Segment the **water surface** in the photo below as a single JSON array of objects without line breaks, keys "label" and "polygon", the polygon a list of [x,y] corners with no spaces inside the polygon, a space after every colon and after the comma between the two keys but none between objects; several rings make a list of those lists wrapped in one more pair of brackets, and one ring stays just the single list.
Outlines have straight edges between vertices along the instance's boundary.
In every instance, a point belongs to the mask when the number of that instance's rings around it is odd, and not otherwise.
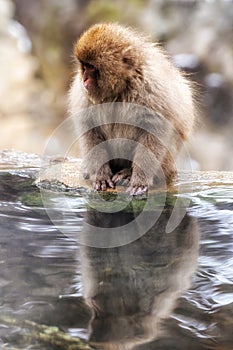
[{"label": "water surface", "polygon": [[[45,350],[94,348],[101,349],[174,350],[233,349],[233,187],[229,184],[219,184],[215,186],[205,186],[200,183],[192,193],[187,190],[181,197],[191,199],[191,204],[179,225],[170,233],[166,233],[166,227],[172,211],[171,198],[161,211],[159,218],[145,234],[129,244],[111,248],[90,247],[79,242],[79,234],[85,231],[86,236],[89,227],[116,228],[126,225],[139,215],[137,206],[125,211],[112,214],[90,210],[86,205],[87,199],[79,193],[65,196],[68,206],[57,202],[56,211],[58,215],[51,221],[40,197],[40,190],[34,183],[39,164],[36,159],[32,159],[26,164],[22,159],[21,166],[12,160],[1,165],[0,180],[0,321],[0,349],[41,349]],[[70,226],[78,235],[70,235],[71,230],[65,231]],[[151,213],[159,208],[151,208]]]}]

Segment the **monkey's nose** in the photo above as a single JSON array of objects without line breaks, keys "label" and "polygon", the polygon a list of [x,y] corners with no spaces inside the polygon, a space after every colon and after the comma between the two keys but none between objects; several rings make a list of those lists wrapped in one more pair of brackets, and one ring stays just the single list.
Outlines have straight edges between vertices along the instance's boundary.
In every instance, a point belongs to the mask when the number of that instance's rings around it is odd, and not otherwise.
[{"label": "monkey's nose", "polygon": [[87,78],[84,78],[83,83],[84,86],[87,91],[89,90],[90,83],[89,85],[90,81],[90,80],[87,76]]}]

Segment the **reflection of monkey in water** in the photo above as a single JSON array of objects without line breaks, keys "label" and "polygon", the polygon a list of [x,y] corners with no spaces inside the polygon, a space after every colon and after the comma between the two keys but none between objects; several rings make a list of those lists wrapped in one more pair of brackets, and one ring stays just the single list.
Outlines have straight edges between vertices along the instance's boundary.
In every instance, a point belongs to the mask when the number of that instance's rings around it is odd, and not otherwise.
[{"label": "reflection of monkey in water", "polygon": [[[165,209],[157,222],[144,236],[130,244],[110,249],[101,249],[81,246],[82,257],[81,261],[82,265],[84,296],[94,313],[90,328],[90,340],[98,349],[119,350],[133,349],[137,345],[146,343],[161,336],[161,324],[164,319],[168,318],[175,306],[175,302],[190,285],[190,277],[195,270],[198,253],[198,244],[199,238],[195,219],[186,215],[177,228],[170,233],[166,233],[165,229],[171,214],[171,209]],[[130,222],[135,214],[123,212],[114,214],[87,212],[87,222],[94,228],[99,226],[114,227],[119,225],[119,218],[122,225]]]},{"label": "reflection of monkey in water", "polygon": [[[77,126],[81,121],[77,118],[77,113],[80,109],[99,104],[114,102],[124,102],[137,104],[153,111],[154,115],[145,121],[150,130],[156,125],[156,114],[162,116],[172,124],[173,134],[169,135],[169,140],[163,146],[155,136],[144,129],[130,125],[114,124],[96,127],[86,133],[81,141],[81,151],[84,156],[94,147],[104,141],[116,138],[127,138],[140,143],[154,154],[160,163],[168,184],[175,177],[176,171],[174,160],[169,151],[170,147],[177,152],[181,146],[182,142],[187,139],[192,129],[195,111],[190,84],[179,71],[174,67],[161,49],[134,31],[116,24],[100,24],[92,27],[80,37],[75,47],[75,52],[78,62],[78,70],[70,91],[70,106],[71,114],[77,119]],[[95,159],[89,161],[87,172],[94,183],[94,187],[98,190],[105,190],[109,187],[113,187],[121,181],[130,180],[128,190],[132,195],[143,194],[154,182],[157,175],[158,166],[152,162],[145,161],[143,148],[135,146],[132,162],[115,159],[114,162],[101,163],[101,154],[95,155]],[[149,168],[147,177],[143,172],[144,168]],[[135,116],[143,121],[145,115]],[[93,165],[97,162],[98,157],[99,166]],[[179,137],[175,137],[174,129]],[[164,130],[167,135],[170,131]]]}]

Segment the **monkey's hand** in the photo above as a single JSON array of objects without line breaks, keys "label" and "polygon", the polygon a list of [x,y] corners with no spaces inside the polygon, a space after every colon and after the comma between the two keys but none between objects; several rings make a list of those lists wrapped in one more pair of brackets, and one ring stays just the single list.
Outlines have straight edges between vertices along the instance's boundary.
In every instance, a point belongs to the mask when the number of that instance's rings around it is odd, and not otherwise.
[{"label": "monkey's hand", "polygon": [[112,178],[113,183],[116,185],[128,186],[129,185],[132,172],[130,168],[124,168],[115,174]]},{"label": "monkey's hand", "polygon": [[97,175],[92,177],[93,183],[93,188],[98,191],[106,191],[107,189],[107,187],[114,188],[114,184],[112,180],[112,175],[113,175],[110,167],[109,164],[104,164],[100,169],[97,174]]},{"label": "monkey's hand", "polygon": [[128,193],[132,196],[142,195],[146,193],[148,190],[148,182],[146,177],[144,173],[140,168],[136,167],[135,167],[133,171],[129,186],[127,190],[125,191]]}]

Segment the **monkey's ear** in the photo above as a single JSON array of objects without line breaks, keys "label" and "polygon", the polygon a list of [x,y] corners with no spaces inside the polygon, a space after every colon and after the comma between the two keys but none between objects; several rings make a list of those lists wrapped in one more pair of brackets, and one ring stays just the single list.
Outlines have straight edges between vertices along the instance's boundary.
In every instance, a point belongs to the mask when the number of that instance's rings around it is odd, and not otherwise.
[{"label": "monkey's ear", "polygon": [[125,65],[129,68],[132,68],[134,65],[134,56],[133,49],[130,47],[129,47],[123,51],[123,56],[122,60]]}]

